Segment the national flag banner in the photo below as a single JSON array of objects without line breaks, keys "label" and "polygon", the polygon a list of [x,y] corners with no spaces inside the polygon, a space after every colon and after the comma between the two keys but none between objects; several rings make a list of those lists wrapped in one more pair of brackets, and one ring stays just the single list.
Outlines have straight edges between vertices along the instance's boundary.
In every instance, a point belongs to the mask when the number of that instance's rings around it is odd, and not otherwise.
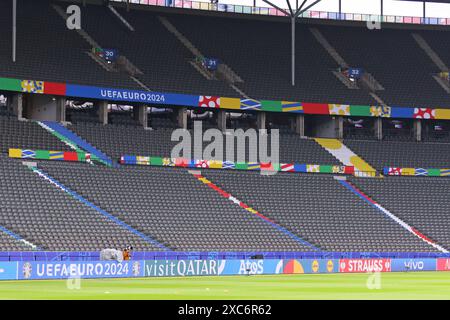
[{"label": "national flag banner", "polygon": [[434,109],[428,108],[414,108],[414,111],[413,118],[418,119],[434,119],[435,117],[435,113]]},{"label": "national flag banner", "polygon": [[354,166],[345,166],[344,169],[344,174],[349,174],[353,175],[355,173],[355,169]]},{"label": "national flag banner", "polygon": [[205,169],[210,167],[210,165],[208,160],[196,160],[196,167],[199,168],[203,168]]},{"label": "national flag banner", "polygon": [[222,168],[225,169],[235,169],[235,163],[231,161],[224,161],[222,165]]},{"label": "national flag banner", "polygon": [[210,160],[209,167],[212,169],[222,169],[223,166],[223,162],[220,160]]},{"label": "national flag banner", "polygon": [[371,116],[371,106],[365,105],[350,105],[350,115],[353,116]]},{"label": "national flag banner", "polygon": [[[90,162],[90,154],[82,152],[77,152],[78,161],[81,162]],[[120,160],[120,163],[123,164],[124,164],[123,155]]]},{"label": "national flag banner", "polygon": [[388,170],[388,175],[401,175],[402,173],[402,168],[396,167],[389,167]]},{"label": "national flag banner", "polygon": [[247,165],[247,170],[260,170],[260,164],[255,162],[249,162]]},{"label": "national flag banner", "polygon": [[277,171],[279,170],[275,170],[275,166],[273,165],[271,165],[273,164],[269,162],[267,163],[260,163],[261,172],[262,171]]},{"label": "national flag banner", "polygon": [[0,78],[0,89],[10,91],[14,91],[18,92],[22,91],[21,82],[22,81],[18,79],[6,78]]},{"label": "national flag banner", "polygon": [[[46,150],[35,150],[35,158],[38,159],[46,160],[50,160],[50,151]],[[62,153],[63,155],[63,152]]]},{"label": "national flag banner", "polygon": [[306,171],[310,173],[316,173],[320,172],[320,165],[306,165]]},{"label": "national flag banner", "polygon": [[332,165],[332,173],[341,174],[345,173],[345,166],[334,165],[333,167]]},{"label": "national flag banner", "polygon": [[46,80],[44,87],[44,92],[45,94],[54,95],[59,95],[63,96],[66,95],[66,85],[65,83],[61,83],[47,82]]},{"label": "national flag banner", "polygon": [[150,157],[150,164],[153,166],[162,166],[163,164],[163,158],[161,157]]},{"label": "national flag banner", "polygon": [[391,117],[394,118],[413,118],[414,112],[414,108],[402,107],[391,107]]},{"label": "national flag banner", "polygon": [[443,176],[450,176],[450,169],[440,169],[440,175]]},{"label": "national flag banner", "polygon": [[220,108],[231,109],[240,109],[241,107],[241,102],[239,98],[231,98],[221,97],[220,100]]},{"label": "national flag banner", "polygon": [[35,158],[35,151],[31,150],[21,150],[21,158]]},{"label": "national flag banner", "polygon": [[22,151],[23,150],[19,149],[10,148],[9,151],[9,157],[12,158],[21,158],[22,156]]},{"label": "national flag banner", "polygon": [[[60,151],[48,151],[48,155],[49,159],[54,160],[64,160],[64,152]],[[78,156],[77,157],[78,159]]]},{"label": "national flag banner", "polygon": [[440,169],[428,169],[428,176],[440,176]]},{"label": "national flag banner", "polygon": [[220,97],[212,96],[199,96],[199,102],[198,106],[200,107],[209,108],[220,108]]},{"label": "national flag banner", "polygon": [[282,112],[282,106],[281,101],[263,100],[261,100],[261,110],[266,111],[278,112]]},{"label": "national flag banner", "polygon": [[22,92],[33,93],[40,93],[40,94],[44,93],[44,83],[43,81],[27,80],[22,80],[21,84],[22,90]]},{"label": "national flag banner", "polygon": [[260,110],[261,108],[261,102],[257,100],[251,99],[241,99],[241,109],[244,110]]},{"label": "national flag banner", "polygon": [[129,155],[125,155],[121,157],[122,163],[125,164],[133,165],[137,164],[136,157],[137,156]]},{"label": "national flag banner", "polygon": [[235,164],[235,169],[240,170],[247,170],[248,164],[244,162],[238,162],[236,163]]},{"label": "national flag banner", "polygon": [[136,159],[136,164],[141,165],[150,165],[150,157],[144,156],[137,156]]},{"label": "national flag banner", "polygon": [[78,156],[77,152],[64,152],[64,161],[71,161],[75,162],[78,161]]},{"label": "national flag banner", "polygon": [[328,115],[329,113],[329,106],[328,104],[312,103],[302,103],[304,112],[306,114],[321,114]]},{"label": "national flag banner", "polygon": [[332,173],[333,171],[333,169],[331,165],[320,165],[319,170],[322,173]]},{"label": "national flag banner", "polygon": [[428,176],[428,170],[423,168],[415,168],[414,173],[415,176]]},{"label": "national flag banner", "polygon": [[163,158],[162,161],[162,165],[164,166],[168,166],[172,167],[175,166],[175,159],[169,158]]},{"label": "national flag banner", "polygon": [[294,172],[306,173],[307,171],[307,165],[305,164],[294,164]]},{"label": "national flag banner", "polygon": [[280,163],[280,168],[282,172],[294,172],[294,163],[290,163],[286,164],[287,163],[282,163],[281,165]]},{"label": "national flag banner", "polygon": [[188,159],[184,158],[175,158],[175,166],[178,167],[188,167],[189,161]]},{"label": "national flag banner", "polygon": [[416,173],[416,169],[414,168],[402,168],[402,172],[401,175],[404,176],[414,176]]},{"label": "national flag banner", "polygon": [[281,101],[282,112],[301,113],[303,113],[303,107],[301,102],[295,102],[285,101]]},{"label": "national flag banner", "polygon": [[191,168],[196,168],[196,160],[192,159],[190,159],[188,163],[188,166],[186,167]]},{"label": "national flag banner", "polygon": [[332,115],[337,115],[346,116],[350,115],[350,105],[336,104],[329,104],[329,114]]}]

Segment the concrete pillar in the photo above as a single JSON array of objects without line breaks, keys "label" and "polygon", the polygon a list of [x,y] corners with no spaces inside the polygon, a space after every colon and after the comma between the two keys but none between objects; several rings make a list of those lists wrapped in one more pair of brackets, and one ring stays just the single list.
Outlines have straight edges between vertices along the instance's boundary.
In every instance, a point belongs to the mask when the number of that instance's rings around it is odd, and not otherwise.
[{"label": "concrete pillar", "polygon": [[148,126],[148,106],[146,105],[140,105],[138,106],[134,106],[133,109],[133,115],[134,119],[146,129]]},{"label": "concrete pillar", "polygon": [[67,101],[65,97],[56,97],[56,115],[57,121],[61,123],[65,123],[66,121],[66,103]]},{"label": "concrete pillar", "polygon": [[178,122],[178,126],[183,129],[187,129],[188,125],[187,117],[188,113],[187,108],[183,107],[178,109],[178,113],[177,118]]},{"label": "concrete pillar", "polygon": [[301,137],[305,136],[305,119],[303,114],[298,114],[300,115],[296,115],[295,120],[295,130],[296,134],[300,135]]},{"label": "concrete pillar", "polygon": [[315,137],[328,138],[338,138],[339,134],[339,121],[337,116],[329,117],[321,116],[318,116],[314,117],[314,127],[313,131]]},{"label": "concrete pillar", "polygon": [[258,130],[262,130],[266,129],[266,112],[258,112],[257,115],[257,126]]},{"label": "concrete pillar", "polygon": [[383,123],[382,118],[375,118],[374,128],[374,132],[376,139],[381,141],[383,138]]},{"label": "concrete pillar", "polygon": [[95,103],[98,105],[98,109],[99,121],[104,125],[108,124],[108,102],[106,101],[99,101]]},{"label": "concrete pillar", "polygon": [[224,110],[218,110],[217,121],[218,129],[222,131],[223,132],[225,132],[227,128],[226,127],[226,111]]},{"label": "concrete pillar", "polygon": [[422,141],[422,123],[420,119],[416,119],[414,120],[414,124],[413,131],[415,140],[419,142]]},{"label": "concrete pillar", "polygon": [[344,139],[344,118],[341,116],[339,116],[335,118],[336,124],[336,138],[339,139]]},{"label": "concrete pillar", "polygon": [[24,119],[23,118],[23,94],[21,93],[17,93],[19,94],[14,94],[12,97],[12,108],[13,112],[17,117],[20,120]]}]

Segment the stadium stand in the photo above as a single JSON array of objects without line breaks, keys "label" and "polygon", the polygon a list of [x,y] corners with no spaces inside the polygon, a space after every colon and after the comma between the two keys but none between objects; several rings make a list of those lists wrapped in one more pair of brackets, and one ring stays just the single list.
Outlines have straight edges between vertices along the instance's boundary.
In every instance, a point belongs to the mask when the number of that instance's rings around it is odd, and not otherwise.
[{"label": "stadium stand", "polygon": [[252,251],[256,250],[291,251],[312,251],[309,247],[297,242],[250,213],[220,197],[212,190],[204,186],[185,170],[150,167],[141,168],[131,167],[115,169],[78,164],[48,163],[40,165],[49,174],[112,214],[162,243],[166,244],[175,251],[215,251]]},{"label": "stadium stand", "polygon": [[[338,184],[331,176],[315,176],[299,174],[279,174],[272,176],[265,176],[252,172],[228,172],[211,170],[204,172],[204,176],[264,214],[276,222],[289,228],[291,232],[302,235],[303,239],[327,251],[409,251],[426,252],[434,249],[421,240],[413,236],[393,221],[388,219],[375,209]],[[371,181],[376,179],[366,179]]]},{"label": "stadium stand", "polygon": [[449,179],[429,177],[424,178],[410,177],[388,177],[383,179],[364,179],[352,178],[353,181],[364,191],[394,213],[400,218],[411,225],[415,226],[433,240],[445,247],[450,248],[450,237],[448,231],[450,227],[450,223],[448,217],[448,209],[449,205],[448,192],[450,184]]},{"label": "stadium stand", "polygon": [[[436,105],[449,106],[449,95],[437,83],[431,76],[440,71],[414,41],[410,30],[396,30],[383,28],[379,30],[373,31],[360,27],[337,27],[323,26],[319,28],[328,39],[349,64],[363,68],[374,75],[386,90],[376,91],[388,105],[396,105],[412,107],[422,107],[426,105]],[[403,48],[398,50],[395,48]]]},{"label": "stadium stand", "polygon": [[[20,10],[18,10],[17,25],[18,30],[27,30],[27,32],[18,32],[17,47],[17,63],[11,62],[11,41],[3,41],[0,47],[0,76],[5,77],[41,80],[114,87],[141,89],[137,84],[130,80],[128,76],[121,73],[106,71],[86,54],[92,49],[81,37],[73,31],[67,29],[65,21],[57,15],[56,11],[50,6],[50,2],[46,0],[42,1],[25,0],[20,2]],[[11,30],[11,15],[5,13],[0,20],[0,30]],[[0,1],[0,12],[11,12],[11,1]]]},{"label": "stadium stand", "polygon": [[30,251],[34,249],[33,247],[17,239],[3,231],[0,231],[0,250],[19,251]]},{"label": "stadium stand", "polygon": [[17,148],[26,149],[45,150],[72,151],[68,146],[52,135],[41,128],[36,122],[30,121],[21,121],[17,120],[17,117],[0,115],[0,133],[1,137],[0,142],[0,152],[7,153],[9,148]]},{"label": "stadium stand", "polygon": [[[211,170],[202,170],[202,174],[227,192],[254,208],[275,223],[271,223],[225,199],[199,181],[187,169],[131,166],[108,167],[96,164],[38,161],[37,166],[58,182],[41,177],[17,160],[7,158],[8,148],[72,151],[70,147],[32,121],[19,121],[1,103],[0,116],[0,250],[31,250],[33,244],[44,250],[97,250],[131,244],[138,251],[310,251],[435,252],[434,248],[408,231],[344,187],[331,175],[281,173],[273,176],[263,176],[256,172]],[[290,85],[289,24],[272,18],[227,18],[216,15],[187,15],[155,10],[116,9],[136,30],[128,31],[104,6],[88,4],[83,11],[83,29],[104,47],[115,48],[143,72],[138,78],[153,91],[238,97],[237,91],[221,80],[208,80],[190,64],[196,57],[163,24],[158,17],[163,16],[208,57],[218,57],[244,79],[235,86],[254,99],[372,105],[379,105],[365,89],[348,89],[333,73],[338,66],[312,34],[310,27],[315,26],[351,66],[363,68],[375,76],[385,89],[376,92],[388,105],[410,107],[438,106],[449,108],[449,96],[432,77],[439,70],[411,36],[411,31],[386,28],[376,31],[346,26],[326,26],[318,22],[297,24],[297,85]],[[87,54],[93,48],[78,33],[68,30],[52,4],[61,2],[21,0],[17,28],[28,31],[18,33],[18,63],[10,62],[11,43],[7,40],[0,48],[0,77],[47,80],[98,86],[142,89],[127,73],[107,71]],[[174,112],[151,113],[148,120],[149,130],[143,129],[130,111],[117,108],[109,112],[109,125],[100,124],[96,107],[68,107],[67,128],[80,137],[81,144],[116,162],[124,155],[169,157],[176,142],[171,140],[172,130],[178,127]],[[441,178],[389,178],[379,179],[350,179],[355,185],[406,222],[444,247],[450,248],[449,223],[446,218],[448,181]],[[401,135],[391,133],[384,127],[384,141],[375,141],[373,124],[368,121],[364,131],[348,129],[344,144],[380,172],[386,167],[449,168],[450,144],[430,142],[437,136],[425,135],[426,142],[415,142],[410,120]],[[322,165],[342,165],[339,161],[312,139],[294,134],[287,123],[279,123],[267,112],[267,127],[280,129],[280,162]],[[445,33],[438,31],[419,31],[446,63],[450,65]],[[227,124],[232,129],[255,127],[255,113],[245,117],[229,119]],[[203,129],[218,127],[212,116],[203,120]],[[11,23],[9,14],[0,20],[0,29],[9,30]],[[12,9],[9,1],[1,1],[0,12],[8,12]],[[192,134],[195,112],[188,121],[188,129]],[[58,183],[74,191],[78,196],[64,189]]]},{"label": "stadium stand", "polygon": [[383,167],[395,167],[418,168],[444,168],[448,167],[448,160],[450,156],[450,145],[445,143],[404,142],[394,141],[371,141],[349,140],[345,139],[345,144],[382,172]]},{"label": "stadium stand", "polygon": [[[159,250],[159,248],[151,245],[139,237],[99,213],[94,209],[65,194],[50,183],[41,178],[19,162],[9,159],[5,155],[0,155],[0,175],[2,183],[0,185],[0,225],[14,232],[33,244],[50,251],[65,250],[99,250],[106,247],[116,247],[121,248],[124,244],[131,243],[142,250]],[[4,246],[0,250],[8,250],[11,248]]]},{"label": "stadium stand", "polygon": [[[172,148],[179,142],[171,141],[171,137],[173,128],[159,128],[155,130],[145,130],[141,127],[134,126],[112,125],[105,126],[88,122],[79,122],[69,127],[79,135],[95,145],[115,159],[119,159],[123,154],[136,155],[170,157]],[[296,134],[284,134],[280,136],[280,161],[288,163],[291,162],[316,164],[339,165],[339,161],[324,150],[312,140],[308,139],[300,139]],[[248,154],[250,147],[247,142],[246,158],[248,162],[249,157]],[[205,141],[202,145],[203,150],[210,143]],[[192,152],[195,152],[194,147],[192,144]],[[193,137],[193,131],[191,130],[191,134]]]}]

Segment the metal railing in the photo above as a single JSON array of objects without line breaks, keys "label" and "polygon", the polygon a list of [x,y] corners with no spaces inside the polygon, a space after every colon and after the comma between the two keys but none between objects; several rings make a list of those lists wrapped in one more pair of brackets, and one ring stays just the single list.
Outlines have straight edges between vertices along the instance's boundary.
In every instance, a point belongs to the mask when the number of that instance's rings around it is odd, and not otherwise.
[{"label": "metal railing", "polygon": [[[274,8],[239,5],[220,3],[215,4],[208,2],[184,0],[130,0],[130,3],[155,6],[182,8],[188,9],[214,11],[235,13],[260,15],[279,16],[287,16],[284,12]],[[349,21],[370,21],[390,23],[419,24],[428,25],[450,25],[450,18],[417,17],[413,16],[382,15],[331,12],[310,10],[303,13],[300,17],[306,18],[317,19],[342,20]],[[127,0],[110,0],[117,2],[127,2]]]}]

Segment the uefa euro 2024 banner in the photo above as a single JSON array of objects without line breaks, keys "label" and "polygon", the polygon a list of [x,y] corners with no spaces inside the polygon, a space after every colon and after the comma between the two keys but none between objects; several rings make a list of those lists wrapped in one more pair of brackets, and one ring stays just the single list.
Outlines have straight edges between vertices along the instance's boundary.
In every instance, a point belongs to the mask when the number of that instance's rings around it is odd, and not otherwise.
[{"label": "uefa euro 2024 banner", "polygon": [[80,278],[120,278],[143,277],[142,261],[124,261],[120,263],[113,261],[73,261],[69,262],[57,261],[53,262],[47,261],[34,261],[32,262],[19,262],[18,265],[17,276],[19,280],[38,279],[57,279]]}]

